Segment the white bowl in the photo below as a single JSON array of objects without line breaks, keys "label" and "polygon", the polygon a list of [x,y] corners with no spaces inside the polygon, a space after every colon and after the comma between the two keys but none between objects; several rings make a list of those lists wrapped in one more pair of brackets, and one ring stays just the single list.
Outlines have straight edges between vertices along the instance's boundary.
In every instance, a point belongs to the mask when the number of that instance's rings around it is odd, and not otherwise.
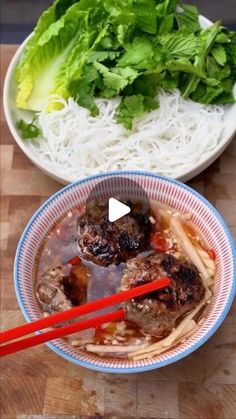
[{"label": "white bowl", "polygon": [[[27,141],[23,140],[16,128],[16,122],[22,118],[27,121],[32,121],[34,113],[30,111],[21,110],[15,107],[15,101],[17,88],[14,73],[17,64],[22,54],[30,35],[22,44],[17,51],[11,62],[7,72],[4,85],[3,98],[4,109],[7,122],[10,130],[16,142],[24,153],[34,164],[51,177],[64,184],[70,183],[72,178],[56,171],[51,167],[50,162],[40,161],[38,154],[31,149],[28,144]],[[231,105],[227,105],[225,113],[223,130],[218,144],[216,148],[210,152],[204,153],[197,163],[182,171],[177,179],[185,182],[198,174],[205,169],[220,156],[230,142],[236,131],[236,104]],[[200,15],[200,23],[202,27],[206,27],[213,23],[206,18]],[[236,84],[235,86],[235,96],[236,94]]]}]

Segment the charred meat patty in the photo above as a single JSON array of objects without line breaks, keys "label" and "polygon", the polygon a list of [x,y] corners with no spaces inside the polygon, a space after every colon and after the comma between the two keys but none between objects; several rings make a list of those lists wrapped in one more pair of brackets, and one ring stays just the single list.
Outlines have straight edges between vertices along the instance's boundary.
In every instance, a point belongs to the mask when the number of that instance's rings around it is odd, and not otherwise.
[{"label": "charred meat patty", "polygon": [[171,281],[170,287],[138,298],[127,301],[123,305],[126,315],[126,319],[138,325],[143,332],[155,336],[162,338],[171,332],[181,317],[194,309],[203,298],[205,294],[205,290],[197,268],[193,265],[184,260],[177,260],[173,255],[161,253],[159,254],[154,254],[145,258],[137,257],[129,261],[121,279],[121,290],[125,290],[139,285],[147,283],[161,277],[168,276]]},{"label": "charred meat patty", "polygon": [[37,287],[36,294],[40,303],[46,305],[47,311],[61,311],[69,309],[73,306],[75,306],[86,303],[87,297],[87,287],[89,274],[86,267],[81,263],[77,266],[71,268],[70,272],[66,272],[64,268],[59,266],[46,269],[41,276],[40,282]]},{"label": "charred meat patty", "polygon": [[84,215],[78,221],[78,235],[79,233],[78,243],[83,256],[99,265],[106,266],[110,264],[118,264],[127,261],[128,259],[149,248],[151,225],[149,219],[149,213],[143,211],[141,205],[128,202],[126,203],[131,209],[130,213],[114,222],[109,222],[107,205],[100,203],[88,209]]}]

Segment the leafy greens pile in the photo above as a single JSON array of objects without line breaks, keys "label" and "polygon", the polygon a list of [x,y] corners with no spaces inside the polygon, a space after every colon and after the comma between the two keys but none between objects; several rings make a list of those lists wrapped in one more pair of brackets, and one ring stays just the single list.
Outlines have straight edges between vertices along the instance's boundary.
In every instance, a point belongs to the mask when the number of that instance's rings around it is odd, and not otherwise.
[{"label": "leafy greens pile", "polygon": [[198,10],[193,6],[184,4],[179,7],[176,0],[55,0],[51,7],[45,11],[39,20],[33,35],[28,41],[16,73],[18,88],[16,103],[19,108],[41,111],[48,96],[54,93],[64,98],[73,97],[78,104],[89,109],[92,115],[96,116],[99,112],[95,102],[95,97],[111,98],[118,95],[123,98],[117,109],[117,122],[122,123],[126,128],[131,129],[133,118],[141,116],[145,113],[158,107],[157,96],[159,88],[170,89],[179,88],[183,97],[206,104],[218,103],[222,104],[235,102],[232,91],[236,78],[236,33],[229,31],[218,22],[205,29],[200,28]]}]

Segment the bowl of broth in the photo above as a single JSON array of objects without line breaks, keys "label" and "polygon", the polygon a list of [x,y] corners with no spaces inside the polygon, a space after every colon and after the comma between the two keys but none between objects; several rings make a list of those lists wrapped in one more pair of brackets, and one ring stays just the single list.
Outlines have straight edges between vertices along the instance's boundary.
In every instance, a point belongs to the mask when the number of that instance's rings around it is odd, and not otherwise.
[{"label": "bowl of broth", "polygon": [[[149,173],[129,171],[103,174],[80,180],[63,188],[44,203],[30,220],[23,233],[17,248],[14,269],[14,277],[17,299],[26,320],[30,322],[49,315],[167,276],[171,279],[169,287],[122,303],[125,318],[121,321],[112,322],[47,343],[48,347],[67,360],[84,367],[104,372],[127,373],[140,372],[158,368],[180,360],[198,348],[212,336],[227,315],[235,295],[236,281],[235,243],[225,222],[215,208],[200,194],[178,181]],[[109,200],[111,196],[119,199],[130,208],[130,212],[112,222],[109,218]],[[106,187],[111,180],[112,187]],[[113,306],[106,311],[114,311]]]}]

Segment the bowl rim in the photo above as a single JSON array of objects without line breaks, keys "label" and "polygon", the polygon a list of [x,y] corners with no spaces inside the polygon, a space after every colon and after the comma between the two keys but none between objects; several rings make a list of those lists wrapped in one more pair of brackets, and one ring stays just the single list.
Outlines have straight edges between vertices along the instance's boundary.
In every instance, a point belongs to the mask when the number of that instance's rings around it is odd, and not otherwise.
[{"label": "bowl rim", "polygon": [[[12,76],[15,70],[17,63],[21,56],[24,48],[28,40],[33,35],[33,31],[19,46],[11,60],[6,73],[3,88],[3,107],[8,127],[15,141],[24,153],[35,166],[52,178],[53,178],[63,184],[70,184],[72,181],[66,173],[61,175],[59,171],[54,171],[52,167],[41,162],[37,157],[24,143],[24,141],[17,130],[11,114],[11,110],[9,105],[10,93],[10,87]],[[182,173],[178,174],[175,179],[186,182],[203,171],[219,157],[230,143],[236,132],[236,123],[232,125],[229,135],[224,135],[213,151],[207,152],[204,160],[202,160],[200,155],[199,160],[188,168],[183,169]],[[199,15],[199,20],[203,27],[206,27],[214,23],[203,15]],[[236,103],[230,105],[234,110],[236,116]],[[236,95],[236,82],[234,87]],[[159,172],[152,172],[157,174]],[[90,176],[95,176],[95,174]]]},{"label": "bowl rim", "polygon": [[90,176],[76,181],[62,188],[46,200],[33,215],[28,222],[20,238],[16,251],[14,263],[14,284],[17,300],[21,310],[27,322],[32,322],[25,308],[21,295],[19,285],[18,272],[19,258],[23,244],[27,236],[29,230],[37,218],[49,204],[58,198],[68,190],[72,188],[99,178],[117,176],[121,177],[126,176],[137,175],[147,177],[151,177],[158,181],[165,180],[182,188],[191,193],[198,199],[204,203],[212,212],[217,222],[221,224],[227,237],[228,243],[232,253],[233,261],[233,271],[232,284],[228,300],[222,313],[205,336],[180,354],[176,355],[170,359],[161,361],[155,364],[145,366],[124,368],[114,367],[104,367],[92,364],[92,363],[76,359],[73,355],[68,355],[62,350],[52,343],[46,343],[46,346],[65,359],[82,367],[101,372],[120,373],[138,373],[160,368],[171,364],[185,357],[195,351],[207,341],[215,332],[224,320],[230,309],[236,294],[236,244],[228,226],[221,215],[209,201],[199,193],[187,185],[184,184],[178,180],[144,171],[123,171],[122,173],[118,171],[114,171]]}]

